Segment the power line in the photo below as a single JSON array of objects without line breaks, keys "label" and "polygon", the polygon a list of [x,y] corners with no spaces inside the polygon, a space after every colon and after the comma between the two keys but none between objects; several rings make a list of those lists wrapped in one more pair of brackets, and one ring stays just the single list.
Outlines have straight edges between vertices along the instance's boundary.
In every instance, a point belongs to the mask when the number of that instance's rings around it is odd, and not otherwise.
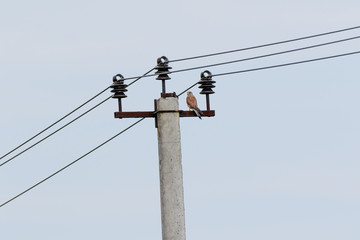
[{"label": "power line", "polygon": [[195,59],[208,57],[226,54],[243,51],[249,50],[266,47],[282,44],[298,41],[308,39],[324,36],[338,33],[348,31],[354,30],[360,28],[360,26],[354,26],[356,27],[347,28],[329,32],[312,35],[298,38],[281,41],[277,42],[271,43],[255,46],[239,49],[232,50],[215,53],[202,55],[184,58],[172,60],[168,61],[170,62],[177,62],[190,60]]},{"label": "power line", "polygon": [[258,59],[263,58],[280,55],[283,54],[306,50],[308,49],[320,47],[329,45],[343,42],[358,39],[360,38],[360,36],[355,36],[357,37],[346,38],[348,39],[343,39],[325,43],[308,46],[289,50],[278,52],[252,57],[241,59],[230,61],[213,64],[208,65],[200,66],[184,69],[172,71],[171,73],[175,73],[200,69],[218,66],[226,65],[240,62]]},{"label": "power line", "polygon": [[[231,53],[248,50],[277,45],[297,41],[318,37],[328,35],[334,34],[342,32],[354,30],[360,28],[360,26],[356,26],[354,27],[348,28],[327,32],[308,36],[292,39],[271,43],[255,46],[227,51],[197,56],[184,58],[180,59],[171,60],[168,62],[176,62],[194,59],[226,54]],[[345,39],[341,40],[312,46],[281,52],[265,55],[255,57],[251,58],[243,59],[227,62],[191,68],[174,71],[168,73],[174,73],[188,71],[203,68],[222,65],[227,64],[255,59],[272,56],[291,52],[298,51],[321,46],[332,44],[345,41],[352,40],[359,37],[355,37],[353,38]],[[19,145],[7,153],[0,157],[0,160],[7,156],[24,145],[38,136],[52,127],[72,114],[109,89],[109,86],[70,112],[41,131]],[[147,75],[148,77],[155,76],[159,74],[148,75],[154,68],[150,70],[142,76],[138,77],[125,78],[124,80],[137,79],[128,85],[129,86]]]},{"label": "power line", "polygon": [[[252,60],[269,57],[294,52],[301,51],[313,48],[325,46],[329,45],[343,42],[358,39],[360,38],[360,36],[356,36],[354,37],[348,38],[329,42],[298,48],[288,50],[284,51],[278,52],[262,55],[246,58],[234,60],[232,61],[223,62],[212,64],[194,67],[182,69],[177,70],[169,72],[165,72],[150,74],[143,77],[152,77],[157,76],[160,74],[172,74],[189,71],[206,68],[224,65],[230,64],[247,61]],[[139,77],[131,77],[122,79],[123,80],[129,80],[134,79]]]},{"label": "power line", "polygon": [[192,85],[183,91],[179,94],[176,96],[179,97],[189,90],[196,86],[198,83],[197,81],[196,83]]},{"label": "power line", "polygon": [[87,104],[103,93],[109,89],[109,87],[106,88],[91,98],[76,108],[53,123],[30,138],[13,149],[7,153],[0,157],[0,160],[7,156],[24,145],[32,140],[46,131],[55,125],[69,116]]},{"label": "power line", "polygon": [[[288,63],[276,65],[269,66],[251,69],[237,71],[222,73],[217,74],[213,74],[212,77],[215,77],[227,75],[244,73],[249,72],[257,71],[275,68],[283,67],[288,66],[295,65],[312,62],[325,60],[335,58],[353,55],[358,54],[360,53],[360,51],[356,51],[354,52],[346,53],[342,54],[329,56],[325,57],[318,58],[306,60],[295,62]],[[192,85],[185,90],[181,92],[181,93],[177,95],[178,97],[185,93],[186,92],[191,89],[198,84],[197,81],[196,83]]]},{"label": "power line", "polygon": [[63,129],[69,125],[82,117],[96,108],[104,103],[112,97],[113,96],[110,96],[90,109],[79,116],[61,127],[56,130],[32,145],[27,148],[9,159],[0,164],[0,167],[13,160],[17,157],[26,152],[35,146],[39,144],[51,136]]},{"label": "power line", "polygon": [[146,77],[149,73],[153,71],[155,68],[153,68],[151,69],[145,73],[141,76],[140,76],[133,81],[134,82],[129,83],[127,87],[131,86],[133,84],[142,78]]},{"label": "power line", "polygon": [[[8,155],[26,144],[52,127],[72,114],[100,95],[110,88],[110,86],[109,86],[91,98],[81,105],[70,112],[46,128],[24,142],[4,155],[0,158],[1,159],[2,159]],[[22,154],[43,141],[69,125],[82,117],[102,104],[106,101],[111,98],[111,96],[106,99],[87,111],[71,121],[66,124],[50,134],[43,138],[39,141],[24,150],[6,161],[0,164],[0,167]],[[128,85],[128,87],[136,82],[145,76],[149,73],[155,69],[153,68],[152,68],[144,74],[136,79]]]},{"label": "power line", "polygon": [[[123,133],[136,125],[146,118],[142,118],[136,122],[104,142],[83,155],[64,167],[32,186],[9,200],[0,205],[2,207],[7,204],[29,191],[46,181],[77,162],[91,153],[103,146]],[[264,67],[244,70],[222,73],[211,75],[214,77],[242,73],[262,70],[281,67],[306,63],[325,60],[335,58],[341,57],[348,56],[360,53],[360,51],[355,51],[357,52],[353,52],[335,55],[324,57],[294,62]],[[1,164],[1,166],[33,147],[52,135],[59,131],[70,124],[86,114],[102,104],[112,97],[112,95],[92,108],[73,120],[66,124],[65,125],[36,143],[17,155]],[[136,80],[129,84],[129,86],[143,77],[149,77],[148,73],[154,69],[152,69],[146,73],[142,76],[137,78]],[[180,96],[193,87],[198,83],[195,83],[184,91],[177,96]],[[303,48],[301,50],[313,47],[315,46],[310,46]],[[321,46],[326,45],[331,43],[318,44]],[[294,50],[290,50],[285,52],[296,51]],[[335,42],[344,41],[344,40],[335,41]],[[195,68],[191,68],[192,71]],[[360,37],[355,37],[354,39]],[[107,87],[104,91],[108,89]]]},{"label": "power line", "polygon": [[[169,72],[167,73],[174,73],[193,70],[203,68],[228,64],[237,62],[244,61],[266,57],[287,53],[297,51],[303,50],[311,48],[323,46],[327,45],[356,39],[360,38],[360,35],[355,37],[350,38],[314,45],[306,47],[289,50],[270,54],[262,55],[250,58],[248,58],[226,62],[209,65],[202,66],[200,67],[196,67]],[[326,57],[308,60],[277,65],[258,68],[238,71],[226,73],[216,74],[212,76],[219,76],[240,73],[255,71],[287,66],[299,64],[316,61],[339,57],[356,54],[360,52],[351,52],[353,53],[348,53]],[[74,122],[106,101],[112,97],[110,97],[105,100],[78,117],[66,124],[62,127],[47,136],[31,146],[8,160],[0,164],[0,167],[22,154],[43,141],[57,132]],[[128,78],[126,79],[132,79],[137,78],[127,86],[131,85],[140,79],[144,77],[156,76],[159,74],[146,75],[151,72],[155,68],[153,68],[147,72],[140,77]],[[184,91],[177,96],[181,95],[196,85],[194,84]]]},{"label": "power line", "polygon": [[106,144],[120,135],[136,125],[145,119],[146,118],[142,118],[120,132],[107,140],[101,144],[91,150],[85,154],[75,160],[69,164],[45,178],[39,182],[27,189],[14,197],[0,205],[0,207],[2,207],[7,204],[24,194],[29,191],[46,181],[53,177],[64,170],[77,162],[88,155]]},{"label": "power line", "polygon": [[356,51],[354,52],[346,53],[342,54],[329,56],[325,57],[318,58],[307,60],[295,62],[288,63],[270,66],[258,68],[251,69],[238,71],[223,73],[211,75],[214,77],[226,75],[243,73],[248,72],[256,71],[274,68],[283,67],[287,66],[300,64],[312,62],[325,60],[335,58],[353,55],[358,54],[360,53],[360,51]]}]

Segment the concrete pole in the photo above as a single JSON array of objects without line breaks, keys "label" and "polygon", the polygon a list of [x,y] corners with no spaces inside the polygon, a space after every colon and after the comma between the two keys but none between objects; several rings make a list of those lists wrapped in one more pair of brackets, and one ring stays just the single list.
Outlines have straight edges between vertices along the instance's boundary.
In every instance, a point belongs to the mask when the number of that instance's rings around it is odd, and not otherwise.
[{"label": "concrete pole", "polygon": [[[178,103],[178,99],[173,97],[168,98],[161,98],[156,101],[157,110],[160,111],[157,115],[158,133],[158,142],[159,158],[160,180],[161,208],[162,230],[162,240],[186,240],[185,229],[185,216],[184,203],[183,182],[181,156],[181,143],[180,134],[179,113],[175,111],[179,110]],[[170,111],[168,112],[160,112],[162,111]]]}]

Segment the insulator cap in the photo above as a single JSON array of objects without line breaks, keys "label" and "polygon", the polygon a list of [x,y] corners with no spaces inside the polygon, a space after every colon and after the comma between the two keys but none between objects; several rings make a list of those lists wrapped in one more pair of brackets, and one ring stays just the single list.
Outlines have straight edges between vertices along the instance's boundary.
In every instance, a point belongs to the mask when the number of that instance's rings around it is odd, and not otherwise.
[{"label": "insulator cap", "polygon": [[203,90],[199,93],[202,94],[212,94],[216,93],[211,89],[215,87],[214,83],[216,83],[217,82],[212,80],[212,75],[210,71],[205,71],[201,73],[201,80],[197,83],[200,84],[199,88]]},{"label": "insulator cap", "polygon": [[117,98],[119,99],[128,97],[125,94],[128,90],[125,88],[129,85],[124,84],[124,77],[120,74],[118,74],[113,77],[113,84],[109,87],[113,89],[110,91],[115,94],[111,97],[113,98]]},{"label": "insulator cap", "polygon": [[[157,66],[153,69],[155,69],[158,71],[154,73],[157,74],[159,74],[156,80],[169,80],[171,79],[168,75],[170,69],[172,69],[172,67],[168,66],[168,61],[167,57],[163,56],[157,59]],[[163,73],[165,74],[162,74]]]}]

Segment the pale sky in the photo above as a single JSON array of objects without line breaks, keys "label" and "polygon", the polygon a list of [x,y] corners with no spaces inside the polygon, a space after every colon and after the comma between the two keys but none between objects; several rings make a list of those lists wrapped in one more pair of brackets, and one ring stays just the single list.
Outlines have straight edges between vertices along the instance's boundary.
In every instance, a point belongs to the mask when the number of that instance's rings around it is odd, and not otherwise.
[{"label": "pale sky", "polygon": [[[214,78],[216,82],[215,94],[211,96],[212,107],[216,112],[215,118],[184,118],[180,120],[181,128],[187,239],[306,240],[358,240],[360,236],[360,169],[359,54],[341,58],[281,68]],[[0,5],[0,79],[1,83],[0,94],[0,155],[4,154],[78,106],[112,83],[112,76],[118,73],[130,77],[141,75],[156,65],[156,59],[164,55],[171,59],[187,57],[247,47],[358,26],[360,2],[355,0],[251,1],[224,0],[220,1],[109,1],[25,1],[2,1]],[[160,203],[157,136],[153,118],[146,120],[66,170],[0,209],[0,223],[1,239],[60,240],[96,239],[161,240]],[[37,146],[0,168],[0,204],[21,192],[66,165],[133,123],[135,119],[114,119],[113,114],[117,109],[117,100],[109,100],[103,105]],[[168,91],[179,93],[200,79],[200,72],[208,69],[214,74],[298,61],[360,50],[360,40],[353,40],[345,43],[268,58],[171,75],[172,79],[166,83]],[[329,36],[249,51],[171,64],[174,70],[239,59],[332,41],[360,35],[360,29]],[[160,97],[161,83],[153,78],[145,78],[131,86],[123,103],[124,111],[153,111],[153,100]],[[110,95],[109,91],[57,127],[61,126]],[[196,88],[192,88],[201,108],[205,109],[205,99]],[[181,109],[187,110],[184,94],[179,100]]]}]

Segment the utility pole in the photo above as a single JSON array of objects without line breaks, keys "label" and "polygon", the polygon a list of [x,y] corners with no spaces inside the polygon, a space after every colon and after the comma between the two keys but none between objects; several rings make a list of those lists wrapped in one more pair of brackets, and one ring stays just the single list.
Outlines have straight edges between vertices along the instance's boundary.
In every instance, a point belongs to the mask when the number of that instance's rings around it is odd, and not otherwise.
[{"label": "utility pole", "polygon": [[169,98],[161,98],[156,101],[158,111],[157,115],[158,129],[157,127],[158,137],[159,163],[160,183],[161,208],[162,228],[162,240],[185,240],[185,215],[184,204],[183,181],[182,165],[181,158],[181,145],[179,120],[178,105],[178,99],[174,97]]},{"label": "utility pole", "polygon": [[[123,76],[119,74],[113,77],[112,93],[114,93],[113,98],[118,98],[119,108],[119,112],[115,112],[115,118],[136,118],[151,117],[155,118],[155,125],[157,129],[158,139],[159,163],[160,186],[162,237],[163,240],[186,240],[185,221],[183,179],[181,149],[180,122],[180,117],[197,117],[193,111],[185,111],[179,110],[178,96],[174,93],[166,93],[166,86],[165,81],[170,79],[168,61],[166,57],[162,57],[157,59],[157,80],[162,80],[162,89],[161,98],[155,100],[154,111],[150,112],[123,112],[121,99],[128,97],[125,95],[127,85],[124,83]],[[206,94],[206,110],[202,111],[204,116],[210,117],[215,116],[215,111],[210,109],[210,104],[209,95],[214,93],[212,89],[214,87],[210,72],[206,71],[201,74],[201,81],[198,82],[202,90],[200,94]]]}]

